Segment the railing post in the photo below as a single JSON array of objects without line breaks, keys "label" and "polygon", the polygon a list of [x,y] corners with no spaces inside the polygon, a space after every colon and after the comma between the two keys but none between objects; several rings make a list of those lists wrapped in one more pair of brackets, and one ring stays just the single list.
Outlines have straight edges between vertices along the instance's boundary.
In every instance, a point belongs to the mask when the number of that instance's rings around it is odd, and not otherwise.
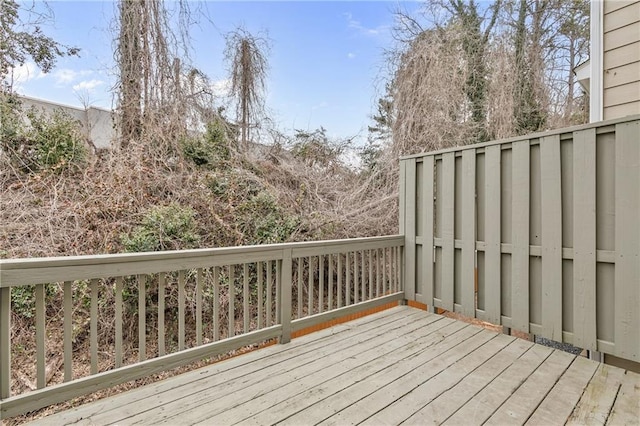
[{"label": "railing post", "polygon": [[10,287],[0,288],[0,399],[5,399],[10,397],[11,358],[10,330],[11,324],[11,300]]},{"label": "railing post", "polygon": [[283,255],[282,266],[280,270],[281,277],[280,278],[281,287],[279,309],[279,318],[282,329],[282,333],[280,339],[280,344],[289,343],[291,339],[291,335],[292,295],[292,251],[290,247],[283,250]]}]

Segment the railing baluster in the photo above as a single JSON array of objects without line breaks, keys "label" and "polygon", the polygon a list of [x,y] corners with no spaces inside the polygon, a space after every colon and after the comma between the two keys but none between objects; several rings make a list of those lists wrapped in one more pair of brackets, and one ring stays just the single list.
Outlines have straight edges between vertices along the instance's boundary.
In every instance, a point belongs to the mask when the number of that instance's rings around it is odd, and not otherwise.
[{"label": "railing baluster", "polygon": [[276,264],[276,274],[275,278],[276,282],[275,287],[275,296],[276,314],[275,318],[276,318],[277,323],[280,323],[281,303],[281,299],[282,275],[282,260],[277,260],[275,266]]},{"label": "railing baluster", "polygon": [[178,350],[181,351],[185,349],[185,283],[186,279],[184,270],[180,270],[178,273]]},{"label": "railing baluster", "polygon": [[381,263],[380,254],[380,250],[376,248],[375,253],[375,274],[376,286],[378,290],[379,294],[385,295],[385,289],[384,282],[381,282],[380,277],[380,261]]},{"label": "railing baluster", "polygon": [[122,366],[122,345],[123,341],[122,337],[123,323],[123,277],[116,277],[115,290],[115,367],[118,368]]},{"label": "railing baluster", "polygon": [[383,257],[382,270],[382,281],[384,286],[389,289],[389,293],[393,293],[395,289],[392,290],[392,286],[390,284],[388,280],[387,272],[388,264],[387,248],[382,248],[383,252],[382,259]]},{"label": "railing baluster", "polygon": [[351,267],[350,256],[350,252],[346,253],[346,275],[345,284],[346,288],[345,295],[345,305],[348,306],[351,304],[351,292],[352,284],[351,286],[350,267]]},{"label": "railing baluster", "polygon": [[11,397],[11,308],[11,287],[2,287],[0,290],[0,398],[4,399]]},{"label": "railing baluster", "polygon": [[342,254],[338,253],[338,269],[337,290],[337,307],[339,308],[343,306],[342,293],[342,282],[343,284],[342,277]]},{"label": "railing baluster", "polygon": [[228,268],[228,333],[227,337],[231,337],[235,336],[235,265],[229,265]]},{"label": "railing baluster", "polygon": [[166,351],[165,340],[165,297],[166,277],[166,273],[159,273],[158,276],[158,355],[161,356],[165,355]]},{"label": "railing baluster", "polygon": [[322,313],[324,309],[324,256],[320,254],[319,259],[319,296],[318,313]]},{"label": "railing baluster", "polygon": [[91,365],[90,370],[91,374],[97,374],[98,370],[98,335],[97,331],[98,317],[98,283],[97,279],[92,279],[90,282],[90,351],[90,361]]},{"label": "railing baluster", "polygon": [[46,387],[45,368],[45,305],[45,284],[40,284],[35,286],[35,304],[36,336],[36,340],[37,388],[40,389]]},{"label": "railing baluster", "polygon": [[73,330],[72,316],[73,312],[72,289],[72,281],[65,281],[63,293],[64,298],[63,307],[64,316],[63,320],[64,338],[64,347],[63,351],[64,355],[64,381],[66,382],[72,380],[73,376],[72,371],[72,360],[73,350],[72,346]]},{"label": "railing baluster", "polygon": [[360,276],[360,301],[363,302],[367,299],[367,268],[366,264],[367,264],[364,254],[364,250],[360,252],[361,259],[360,260],[360,266],[362,274]]},{"label": "railing baluster", "polygon": [[244,333],[248,333],[250,324],[249,319],[249,277],[248,264],[244,262],[243,269],[243,317]]},{"label": "railing baluster", "polygon": [[203,283],[203,273],[202,268],[198,268],[196,272],[196,337],[196,345],[198,346],[202,345],[203,339],[202,314],[202,305]]},{"label": "railing baluster", "polygon": [[261,261],[257,263],[257,284],[258,306],[258,312],[257,325],[258,329],[263,329],[263,319],[264,309],[263,302],[264,304],[263,289],[263,262]]},{"label": "railing baluster", "polygon": [[144,361],[146,358],[146,282],[147,278],[146,275],[138,275],[138,335],[139,361]]},{"label": "railing baluster", "polygon": [[266,305],[265,309],[266,317],[266,326],[270,327],[272,323],[272,270],[273,266],[272,261],[268,261],[267,264],[266,292]]},{"label": "railing baluster", "polygon": [[[374,289],[373,270],[372,250],[368,250],[368,267],[369,272],[368,275],[369,291],[369,295],[370,299],[373,298]],[[375,294],[375,298],[380,296],[379,288],[376,288]]]},{"label": "railing baluster", "polygon": [[297,308],[298,314],[297,318],[302,318],[303,314],[303,296],[302,273],[302,267],[304,260],[303,258],[298,258],[297,263],[298,263],[297,274],[298,274],[297,279],[298,300],[298,304]]},{"label": "railing baluster", "polygon": [[218,341],[220,338],[219,329],[220,331],[220,304],[219,289],[220,269],[217,265],[213,269],[213,335],[214,341]]},{"label": "railing baluster", "polygon": [[314,279],[313,266],[314,264],[313,257],[309,256],[308,261],[308,315],[313,315],[313,307],[314,289],[313,291],[314,282],[313,277]]},{"label": "railing baluster", "polygon": [[356,250],[353,254],[354,268],[354,278],[353,295],[354,295],[353,299],[354,303],[358,303],[359,293],[359,274],[358,257],[358,253]]},{"label": "railing baluster", "polygon": [[334,271],[333,264],[333,255],[329,253],[328,257],[329,267],[329,272],[328,270],[329,275],[328,290],[329,291],[328,298],[328,310],[332,310],[334,305],[333,302],[333,291],[334,279],[333,275]]}]

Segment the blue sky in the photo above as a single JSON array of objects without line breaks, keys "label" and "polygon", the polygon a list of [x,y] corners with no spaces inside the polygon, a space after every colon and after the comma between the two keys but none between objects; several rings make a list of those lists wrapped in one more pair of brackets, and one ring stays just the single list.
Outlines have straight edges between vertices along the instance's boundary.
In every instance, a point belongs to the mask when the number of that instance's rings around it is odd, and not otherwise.
[{"label": "blue sky", "polygon": [[[392,11],[400,4],[396,1],[209,1],[190,4],[194,17],[200,23],[191,27],[192,44],[191,61],[221,87],[225,85],[227,71],[223,56],[225,34],[240,26],[252,33],[267,32],[271,43],[269,74],[267,80],[267,106],[279,129],[289,133],[294,129],[312,130],[324,125],[331,137],[355,137],[360,143],[366,139],[366,130],[381,86],[380,79],[384,74],[384,49],[392,45],[390,30],[393,23]],[[23,94],[77,106],[87,103],[102,107],[111,107],[113,100],[114,71],[112,31],[115,3],[102,1],[54,1],[48,2],[54,18],[44,26],[44,31],[62,43],[81,48],[81,58],[63,58],[51,73],[44,75],[29,63],[15,74],[19,77],[18,91]],[[409,10],[418,6],[416,2],[402,2],[401,6]]]}]

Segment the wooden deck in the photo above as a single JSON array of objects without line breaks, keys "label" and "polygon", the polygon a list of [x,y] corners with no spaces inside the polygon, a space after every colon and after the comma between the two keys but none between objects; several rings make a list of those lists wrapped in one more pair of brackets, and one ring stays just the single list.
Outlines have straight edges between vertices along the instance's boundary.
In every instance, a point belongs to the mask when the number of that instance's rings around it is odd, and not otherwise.
[{"label": "wooden deck", "polygon": [[401,306],[296,339],[289,344],[271,346],[220,363],[39,420],[36,424],[210,424],[214,425],[249,424],[443,424],[612,424],[638,424],[640,413],[640,375],[597,363],[583,358],[405,306]]}]

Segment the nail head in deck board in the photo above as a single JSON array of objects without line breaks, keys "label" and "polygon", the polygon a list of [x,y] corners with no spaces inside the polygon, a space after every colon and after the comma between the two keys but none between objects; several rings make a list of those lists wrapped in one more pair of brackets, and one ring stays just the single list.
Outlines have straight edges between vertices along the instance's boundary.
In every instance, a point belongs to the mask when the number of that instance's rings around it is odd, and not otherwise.
[{"label": "nail head in deck board", "polygon": [[526,425],[549,425],[560,420],[564,422],[568,419],[572,411],[581,398],[585,389],[597,370],[598,364],[578,355],[567,369],[527,421]]},{"label": "nail head in deck board", "polygon": [[541,195],[542,270],[542,336],[557,341],[562,341],[562,208],[560,140],[558,135],[542,138],[540,145]]},{"label": "nail head in deck board", "polygon": [[621,382],[625,375],[623,370],[600,363],[597,368],[596,372],[588,384],[578,403],[567,421],[567,425],[577,426],[580,425],[604,425],[609,417],[611,410],[616,399]]},{"label": "nail head in deck board", "polygon": [[513,202],[512,213],[512,281],[512,329],[528,333],[530,332],[529,325],[530,321],[529,314],[529,255],[530,197],[530,148],[528,140],[513,143],[512,149],[513,165],[512,177],[513,182],[512,198]]},{"label": "nail head in deck board", "polygon": [[574,133],[573,150],[573,183],[574,187],[573,230],[574,251],[573,256],[573,310],[574,314],[573,329],[573,345],[584,349],[597,350],[596,319],[596,137],[595,128]]},{"label": "nail head in deck board", "polygon": [[485,240],[486,244],[485,253],[485,303],[484,308],[487,321],[497,324],[501,323],[501,230],[501,165],[501,151],[500,146],[490,146],[485,151],[486,174],[485,183],[485,194],[486,198],[485,207]]},{"label": "nail head in deck board", "polygon": [[617,255],[615,269],[615,355],[627,359],[640,362],[640,292],[640,219],[640,184],[640,145],[638,138],[640,131],[640,121],[616,124],[615,211],[615,242]]},{"label": "nail head in deck board", "polygon": [[442,177],[443,182],[442,187],[442,210],[443,214],[442,221],[442,238],[443,242],[442,253],[442,292],[441,299],[444,309],[454,311],[454,231],[455,209],[455,153],[448,153],[443,155],[442,168],[443,168]]}]

